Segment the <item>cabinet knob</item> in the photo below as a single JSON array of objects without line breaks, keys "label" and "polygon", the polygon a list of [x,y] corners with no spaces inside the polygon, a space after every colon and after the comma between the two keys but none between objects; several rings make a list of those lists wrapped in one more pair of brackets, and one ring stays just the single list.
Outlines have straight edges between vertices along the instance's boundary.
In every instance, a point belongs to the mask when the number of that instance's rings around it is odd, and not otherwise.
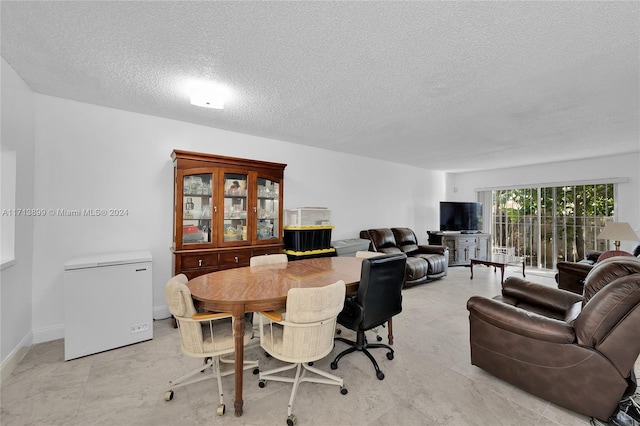
[{"label": "cabinet knob", "polygon": [[258,212],[257,211],[257,207],[254,206],[253,209],[254,213]]},{"label": "cabinet knob", "polygon": [[199,267],[203,266],[202,265],[202,259],[199,259],[198,264]]},{"label": "cabinet knob", "polygon": [[214,206],[213,209],[214,212],[217,213],[217,206]]},{"label": "cabinet knob", "polygon": [[236,255],[234,258],[236,263],[240,262],[239,261],[239,259]]}]

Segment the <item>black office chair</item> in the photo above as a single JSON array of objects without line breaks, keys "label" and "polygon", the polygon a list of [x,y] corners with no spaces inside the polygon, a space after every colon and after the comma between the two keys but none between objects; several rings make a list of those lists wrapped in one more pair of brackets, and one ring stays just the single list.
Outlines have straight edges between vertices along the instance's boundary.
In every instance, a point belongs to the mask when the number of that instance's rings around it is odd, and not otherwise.
[{"label": "black office chair", "polygon": [[379,343],[368,343],[365,335],[365,331],[378,327],[402,311],[402,290],[404,283],[407,256],[402,253],[397,253],[363,260],[360,281],[356,297],[345,299],[345,305],[338,317],[338,323],[357,332],[356,342],[337,336],[335,340],[344,342],[352,346],[340,353],[330,365],[331,369],[337,369],[339,360],[344,356],[355,351],[362,351],[371,361],[376,371],[376,375],[379,380],[384,380],[384,374],[380,369],[375,359],[368,350],[374,348],[385,348],[389,350],[386,355],[389,360],[394,359],[394,351],[390,346]]}]

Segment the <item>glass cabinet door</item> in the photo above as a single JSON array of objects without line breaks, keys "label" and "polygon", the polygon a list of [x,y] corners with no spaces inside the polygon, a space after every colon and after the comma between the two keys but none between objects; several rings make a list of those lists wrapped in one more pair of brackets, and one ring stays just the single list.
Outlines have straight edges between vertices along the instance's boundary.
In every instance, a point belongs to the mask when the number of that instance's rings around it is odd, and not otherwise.
[{"label": "glass cabinet door", "polygon": [[182,201],[183,205],[182,224],[182,245],[209,243],[212,241],[212,174],[210,173],[204,173],[202,174],[192,174],[183,176],[183,194]]},{"label": "glass cabinet door", "polygon": [[257,233],[256,240],[269,240],[278,239],[280,234],[279,214],[280,186],[279,182],[264,178],[257,177],[257,214],[256,219],[257,223],[255,228]]},{"label": "glass cabinet door", "polygon": [[248,241],[247,230],[247,206],[248,174],[224,173],[224,203],[223,242],[242,241]]}]

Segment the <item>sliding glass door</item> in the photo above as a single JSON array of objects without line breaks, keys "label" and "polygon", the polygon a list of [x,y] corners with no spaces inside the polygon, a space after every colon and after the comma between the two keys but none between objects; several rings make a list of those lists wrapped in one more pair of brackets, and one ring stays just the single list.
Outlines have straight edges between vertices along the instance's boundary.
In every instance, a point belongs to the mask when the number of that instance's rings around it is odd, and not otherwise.
[{"label": "sliding glass door", "polygon": [[565,260],[574,262],[583,259],[587,250],[606,250],[607,240],[600,240],[596,237],[607,221],[612,220],[614,215],[614,184],[603,184],[524,188],[497,190],[492,191],[492,213],[491,230],[493,241],[493,247],[506,247],[513,248],[516,255],[526,257],[528,266],[549,269],[554,269],[557,261]]}]

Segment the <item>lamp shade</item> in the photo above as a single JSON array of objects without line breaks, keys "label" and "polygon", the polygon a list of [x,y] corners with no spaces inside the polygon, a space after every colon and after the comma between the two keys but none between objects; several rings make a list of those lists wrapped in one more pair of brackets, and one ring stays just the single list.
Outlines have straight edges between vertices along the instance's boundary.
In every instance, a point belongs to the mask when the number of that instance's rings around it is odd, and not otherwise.
[{"label": "lamp shade", "polygon": [[618,241],[640,241],[640,239],[635,233],[629,224],[625,222],[608,222],[599,234],[598,239],[604,239]]},{"label": "lamp shade", "polygon": [[614,240],[615,251],[619,251],[620,247],[620,241],[624,240],[627,241],[638,241],[640,240],[631,227],[628,223],[622,222],[608,222],[600,233],[598,237],[600,239]]}]

